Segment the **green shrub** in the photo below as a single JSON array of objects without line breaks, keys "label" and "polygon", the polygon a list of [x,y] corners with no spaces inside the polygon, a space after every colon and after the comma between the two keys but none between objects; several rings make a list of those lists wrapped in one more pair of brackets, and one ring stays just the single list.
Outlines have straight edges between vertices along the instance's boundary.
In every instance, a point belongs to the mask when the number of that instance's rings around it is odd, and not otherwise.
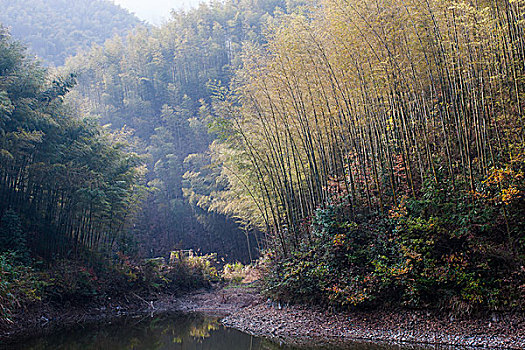
[{"label": "green shrub", "polygon": [[41,273],[41,278],[44,282],[42,289],[42,294],[47,300],[56,301],[61,303],[66,302],[74,304],[81,304],[89,302],[95,297],[103,294],[102,290],[105,284],[99,280],[99,278],[93,268],[88,268],[79,262],[67,260],[61,260],[56,262],[50,267]]},{"label": "green shrub", "polygon": [[246,273],[246,268],[243,264],[239,262],[236,262],[232,264],[228,263],[223,266],[223,270],[221,276],[227,281],[234,284],[240,284],[245,277]]},{"label": "green shrub", "polygon": [[20,265],[18,254],[13,252],[5,252],[0,255],[0,327],[8,323],[12,323],[12,314],[15,309],[20,307],[25,304],[39,300],[40,296],[38,292],[41,283],[31,267]]},{"label": "green shrub", "polygon": [[507,205],[507,220],[513,219],[510,231],[506,229],[504,212],[471,193],[453,190],[452,186],[427,184],[420,199],[405,199],[399,205],[383,215],[376,213],[356,215],[353,221],[349,220],[348,202],[340,201],[316,211],[310,225],[311,236],[287,257],[273,254],[266,282],[266,293],[276,299],[297,302],[316,302],[343,308],[386,305],[412,307],[431,307],[447,309],[459,313],[468,313],[481,309],[503,309],[523,307],[525,276],[523,269],[523,255],[513,236],[520,237],[519,228],[522,223]]},{"label": "green shrub", "polygon": [[172,281],[172,284],[176,287],[186,291],[193,289],[211,286],[211,282],[216,282],[220,280],[220,277],[216,268],[216,254],[209,254],[207,255],[199,256],[197,255],[185,257],[181,259],[177,259],[170,263],[168,278]]}]

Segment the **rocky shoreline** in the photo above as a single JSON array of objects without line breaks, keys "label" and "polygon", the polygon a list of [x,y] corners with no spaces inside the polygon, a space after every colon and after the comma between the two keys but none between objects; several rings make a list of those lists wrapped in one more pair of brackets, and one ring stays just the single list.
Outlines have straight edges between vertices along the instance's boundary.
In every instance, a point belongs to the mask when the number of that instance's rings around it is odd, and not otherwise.
[{"label": "rocky shoreline", "polygon": [[515,317],[508,316],[501,320],[494,322],[483,320],[457,320],[452,321],[424,313],[400,311],[394,313],[388,312],[363,312],[344,314],[328,314],[320,310],[294,306],[282,308],[264,304],[246,308],[223,319],[226,326],[238,329],[253,335],[261,336],[285,343],[303,346],[314,344],[321,345],[343,346],[354,341],[359,341],[404,344],[417,344],[447,346],[457,346],[475,348],[525,349],[525,334],[522,321],[519,327],[514,327]]},{"label": "rocky shoreline", "polygon": [[186,306],[186,311],[213,313],[223,316],[222,323],[226,326],[257,336],[268,338],[276,342],[303,347],[315,346],[350,347],[357,342],[402,345],[403,348],[442,349],[452,348],[471,349],[525,349],[525,316],[521,314],[501,313],[482,316],[475,318],[456,318],[450,315],[443,315],[430,311],[382,310],[339,313],[330,313],[320,308],[301,306],[287,306],[265,300],[252,288],[221,289],[220,292],[199,294],[189,297],[181,304]]},{"label": "rocky shoreline", "polygon": [[119,317],[140,314],[174,312],[195,312],[221,317],[223,325],[257,336],[267,338],[276,342],[302,347],[322,346],[350,348],[357,342],[400,345],[404,348],[429,349],[480,349],[525,349],[525,316],[521,314],[494,314],[468,319],[455,318],[449,315],[442,315],[429,311],[390,310],[331,313],[316,307],[282,305],[267,300],[260,295],[257,288],[243,286],[237,287],[218,288],[211,291],[202,291],[181,297],[175,297],[171,295],[157,295],[146,298],[138,296],[132,300],[108,301],[104,304],[86,308],[59,307],[50,305],[42,305],[37,309],[17,315],[15,322],[10,328],[0,333],[0,343],[19,340],[25,337],[45,334],[56,331],[64,327],[73,327],[87,323],[104,321]]}]

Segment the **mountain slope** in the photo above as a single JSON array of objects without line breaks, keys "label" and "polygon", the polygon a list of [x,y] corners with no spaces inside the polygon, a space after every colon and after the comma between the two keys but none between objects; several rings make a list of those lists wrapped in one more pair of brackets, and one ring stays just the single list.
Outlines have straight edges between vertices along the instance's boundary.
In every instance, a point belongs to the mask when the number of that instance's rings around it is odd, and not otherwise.
[{"label": "mountain slope", "polygon": [[0,0],[0,24],[9,28],[12,35],[26,44],[31,52],[43,60],[46,64],[62,65],[67,57],[75,54],[81,49],[88,48],[94,43],[103,44],[107,39],[117,35],[122,35],[142,22],[139,19],[121,7],[105,0]]}]

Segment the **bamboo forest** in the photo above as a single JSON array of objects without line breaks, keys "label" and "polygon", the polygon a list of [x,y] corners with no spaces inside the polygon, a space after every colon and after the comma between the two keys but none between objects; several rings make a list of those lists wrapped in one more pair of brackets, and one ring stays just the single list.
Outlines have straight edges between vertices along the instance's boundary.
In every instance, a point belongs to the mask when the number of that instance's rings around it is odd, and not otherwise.
[{"label": "bamboo forest", "polygon": [[[171,13],[160,12],[161,0],[151,0],[150,11],[163,16],[162,23],[150,23],[143,7],[133,0],[0,0],[0,346],[15,349],[188,349],[299,349],[310,346],[332,349],[400,349],[411,344],[461,346],[514,349],[525,348],[525,0],[213,0],[181,7],[173,0]],[[133,318],[148,314],[157,318],[134,323]]]}]

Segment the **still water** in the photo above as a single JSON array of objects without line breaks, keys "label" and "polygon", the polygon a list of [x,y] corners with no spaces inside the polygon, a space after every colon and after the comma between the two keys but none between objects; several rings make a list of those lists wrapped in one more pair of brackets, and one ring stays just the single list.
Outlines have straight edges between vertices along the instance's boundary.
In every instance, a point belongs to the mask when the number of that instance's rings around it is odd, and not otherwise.
[{"label": "still water", "polygon": [[[152,317],[130,318],[122,319],[109,323],[89,325],[68,330],[63,330],[47,336],[23,341],[19,344],[9,346],[8,349],[33,350],[153,350],[297,350],[297,349],[278,345],[267,340],[251,336],[235,330],[226,328],[219,323],[217,319],[207,318],[197,314],[165,315]],[[355,344],[346,349],[359,350],[383,350],[400,349],[397,347]]]}]

